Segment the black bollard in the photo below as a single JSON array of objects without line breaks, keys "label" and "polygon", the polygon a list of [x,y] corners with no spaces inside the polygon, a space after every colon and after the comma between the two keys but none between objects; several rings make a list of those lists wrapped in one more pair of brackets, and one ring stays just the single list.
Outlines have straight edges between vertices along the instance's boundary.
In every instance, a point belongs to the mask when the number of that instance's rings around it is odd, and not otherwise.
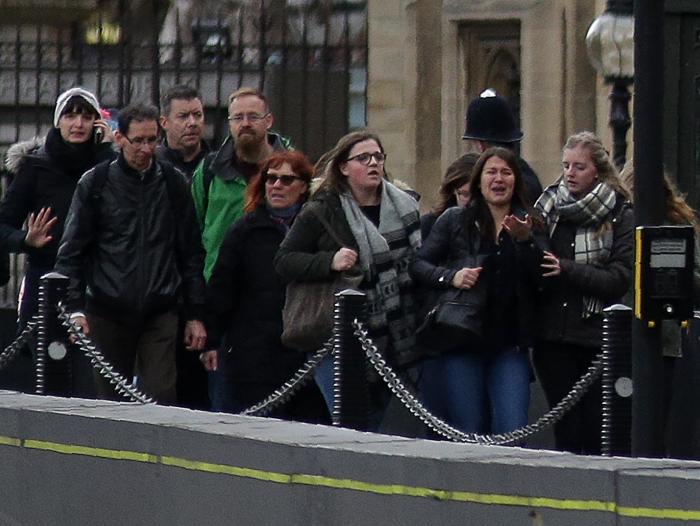
[{"label": "black bollard", "polygon": [[38,301],[37,338],[35,357],[36,385],[36,393],[60,396],[69,396],[71,392],[72,374],[69,354],[67,333],[59,321],[57,307],[58,301],[64,297],[68,282],[68,278],[60,274],[54,272],[43,275],[39,286]]},{"label": "black bollard", "polygon": [[632,376],[631,334],[632,326],[632,309],[623,305],[614,305],[605,309],[603,314],[602,353],[602,427],[601,432],[602,454],[608,456],[629,456],[631,452],[632,398],[633,391]]},{"label": "black bollard", "polygon": [[332,418],[333,425],[361,430],[367,430],[368,424],[369,396],[367,378],[367,359],[360,343],[354,333],[352,323],[354,319],[366,322],[365,294],[354,290],[344,290],[335,295],[333,338],[334,385],[333,389],[334,399]]}]

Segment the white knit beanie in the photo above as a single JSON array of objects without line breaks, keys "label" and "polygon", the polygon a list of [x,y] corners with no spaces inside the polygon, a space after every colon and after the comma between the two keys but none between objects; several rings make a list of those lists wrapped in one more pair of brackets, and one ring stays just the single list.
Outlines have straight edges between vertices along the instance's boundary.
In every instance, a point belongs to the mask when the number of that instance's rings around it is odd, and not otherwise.
[{"label": "white knit beanie", "polygon": [[100,115],[100,105],[95,95],[81,87],[76,87],[68,90],[59,95],[56,102],[54,117],[54,127],[58,127],[59,120],[69,100],[73,97],[81,97],[88,105],[94,109],[98,116]]}]

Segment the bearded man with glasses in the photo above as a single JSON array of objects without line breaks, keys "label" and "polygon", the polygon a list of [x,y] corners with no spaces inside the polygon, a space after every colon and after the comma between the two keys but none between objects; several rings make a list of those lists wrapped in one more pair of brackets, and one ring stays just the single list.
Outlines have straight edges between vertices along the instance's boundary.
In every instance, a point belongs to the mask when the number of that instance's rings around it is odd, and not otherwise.
[{"label": "bearded man with glasses", "polygon": [[[186,179],[183,173],[168,163],[155,160],[155,150],[159,140],[158,111],[154,106],[134,104],[120,110],[115,140],[121,151],[116,161],[100,164],[85,174],[78,183],[69,212],[57,259],[56,270],[70,278],[67,296],[67,305],[73,319],[94,342],[117,371],[128,379],[138,374],[140,387],[160,403],[174,403],[176,394],[175,350],[179,307],[186,313],[185,343],[188,350],[197,351],[205,348],[206,332],[203,324],[204,284],[202,274],[204,254]],[[120,398],[108,381],[96,374],[97,394],[102,398]]]},{"label": "bearded man with glasses", "polygon": [[206,281],[210,277],[226,232],[243,214],[245,192],[249,180],[258,172],[259,164],[274,152],[291,149],[289,140],[270,131],[274,121],[273,116],[268,106],[265,95],[253,88],[242,88],[229,95],[229,135],[218,150],[208,155],[200,164],[195,171],[192,182],[192,193],[206,253],[204,273]]}]

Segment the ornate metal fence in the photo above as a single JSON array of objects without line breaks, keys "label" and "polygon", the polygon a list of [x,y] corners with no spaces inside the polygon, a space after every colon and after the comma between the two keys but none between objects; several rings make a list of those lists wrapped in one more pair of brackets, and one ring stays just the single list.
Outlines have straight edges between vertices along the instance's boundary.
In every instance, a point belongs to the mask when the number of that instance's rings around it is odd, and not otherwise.
[{"label": "ornate metal fence", "polygon": [[[365,125],[367,51],[366,0],[82,0],[48,2],[35,0],[4,1],[0,26],[0,155],[11,143],[44,134],[51,124],[54,101],[62,91],[78,84],[96,92],[104,108],[119,108],[135,100],[158,103],[161,90],[178,83],[192,84],[202,92],[207,121],[206,136],[215,147],[227,133],[227,96],[241,86],[259,87],[267,94],[275,117],[274,128],[292,139],[294,145],[315,159],[348,131]],[[19,278],[19,274],[0,292],[2,306],[14,306]],[[21,272],[21,260],[15,267]]]}]

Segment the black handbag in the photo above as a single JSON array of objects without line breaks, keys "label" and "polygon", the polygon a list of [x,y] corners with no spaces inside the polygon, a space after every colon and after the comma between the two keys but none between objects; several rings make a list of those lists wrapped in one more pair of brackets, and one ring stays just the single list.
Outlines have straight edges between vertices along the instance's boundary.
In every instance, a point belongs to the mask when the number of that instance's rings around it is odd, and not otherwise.
[{"label": "black handbag", "polygon": [[481,266],[483,269],[475,285],[469,289],[458,289],[451,286],[448,290],[434,289],[424,305],[424,317],[416,332],[416,341],[426,355],[438,355],[451,350],[467,350],[471,347],[480,345],[483,335],[483,312],[486,307],[488,292],[488,270],[484,265],[487,256],[475,256],[461,259],[450,264],[449,268],[472,268]]},{"label": "black handbag", "polygon": [[[281,336],[282,343],[289,348],[306,352],[319,350],[332,334],[335,298],[335,294],[346,289],[357,290],[363,278],[363,274],[359,270],[339,273],[331,280],[311,282],[292,282],[287,285],[285,303],[282,313],[283,321],[283,332]],[[330,236],[342,247],[344,244],[326,221],[319,214],[315,214]]]}]

